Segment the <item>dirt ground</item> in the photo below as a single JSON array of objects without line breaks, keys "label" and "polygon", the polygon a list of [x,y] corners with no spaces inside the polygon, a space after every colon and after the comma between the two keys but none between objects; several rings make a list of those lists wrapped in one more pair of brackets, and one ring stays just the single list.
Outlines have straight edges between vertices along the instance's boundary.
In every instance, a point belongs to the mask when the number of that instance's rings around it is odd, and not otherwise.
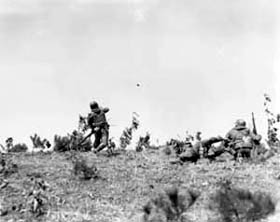
[{"label": "dirt ground", "polygon": [[[209,198],[216,188],[221,179],[229,179],[234,186],[252,191],[264,191],[272,194],[273,200],[278,201],[280,184],[280,156],[275,156],[265,162],[259,163],[245,162],[237,163],[231,160],[229,156],[224,156],[216,161],[201,160],[197,163],[173,164],[169,162],[174,156],[165,154],[162,149],[157,150],[147,150],[143,152],[128,151],[109,157],[104,153],[97,155],[89,152],[80,154],[85,158],[96,165],[99,177],[87,181],[78,179],[73,173],[73,166],[66,153],[34,154],[21,153],[13,154],[7,154],[9,159],[18,165],[18,172],[4,178],[9,184],[0,190],[0,208],[8,208],[8,213],[0,218],[1,221],[47,221],[58,222],[75,221],[80,222],[84,221],[111,222],[141,221],[142,210],[145,203],[158,192],[163,189],[174,185],[180,188],[190,188],[202,193],[187,214],[190,221],[220,221],[216,218],[216,214],[209,206],[210,202]],[[46,212],[43,216],[37,217],[32,216],[26,209],[28,191],[31,186],[31,180],[35,177],[43,179],[48,187],[45,192],[46,200]],[[262,221],[280,221],[277,207],[275,215]]]}]

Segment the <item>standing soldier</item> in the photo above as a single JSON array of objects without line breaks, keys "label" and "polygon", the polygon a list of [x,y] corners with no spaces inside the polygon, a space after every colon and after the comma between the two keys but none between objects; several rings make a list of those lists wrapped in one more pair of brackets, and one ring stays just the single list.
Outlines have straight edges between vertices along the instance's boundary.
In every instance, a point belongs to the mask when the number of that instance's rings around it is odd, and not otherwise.
[{"label": "standing soldier", "polygon": [[248,158],[251,157],[251,153],[253,149],[254,145],[260,143],[261,139],[261,136],[256,134],[252,133],[250,129],[246,127],[246,123],[244,120],[240,119],[236,121],[235,126],[235,127],[228,132],[226,136],[226,139],[229,146],[235,159],[239,156]]},{"label": "standing soldier", "polygon": [[6,142],[6,150],[9,152],[13,147],[13,139],[14,138],[10,137],[8,138],[7,138],[5,142]]},{"label": "standing soldier", "polygon": [[105,115],[109,110],[109,108],[105,108],[99,107],[98,103],[94,101],[90,103],[91,114],[90,112],[87,119],[89,127],[93,130],[92,131],[95,136],[95,140],[93,145],[94,149],[94,152],[98,152],[105,148],[108,144],[109,134],[109,125],[106,119],[106,115]]}]

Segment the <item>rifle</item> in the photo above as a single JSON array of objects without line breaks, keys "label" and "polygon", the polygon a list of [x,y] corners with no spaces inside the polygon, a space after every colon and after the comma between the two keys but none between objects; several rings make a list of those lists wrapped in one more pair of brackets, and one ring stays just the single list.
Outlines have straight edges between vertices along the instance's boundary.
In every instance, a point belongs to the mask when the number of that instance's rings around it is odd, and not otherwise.
[{"label": "rifle", "polygon": [[[257,152],[257,148],[258,144],[257,145],[255,141],[253,144],[253,149],[251,153],[251,158],[255,159],[257,157],[257,153],[255,152]],[[257,135],[257,132],[255,120],[254,114],[252,111],[252,119],[253,129],[252,131],[254,135]]]},{"label": "rifle", "polygon": [[[89,134],[80,141],[80,142],[76,145],[79,146],[83,143],[90,137],[94,134],[95,130],[94,127]],[[100,122],[93,125],[95,127],[100,127],[102,123],[103,125],[103,122],[102,122]]]},{"label": "rifle", "polygon": [[105,123],[103,122],[100,122],[93,124],[91,126],[87,126],[92,128],[91,132],[78,143],[77,146],[79,146],[83,143],[90,137],[94,134],[95,130],[95,127],[99,127],[99,128]]},{"label": "rifle", "polygon": [[252,111],[252,118],[253,128],[252,132],[256,135],[257,135],[257,131],[255,121],[254,114]]},{"label": "rifle", "polygon": [[94,131],[93,129],[91,132],[78,143],[77,146],[79,146],[83,143],[90,137],[93,135]]}]

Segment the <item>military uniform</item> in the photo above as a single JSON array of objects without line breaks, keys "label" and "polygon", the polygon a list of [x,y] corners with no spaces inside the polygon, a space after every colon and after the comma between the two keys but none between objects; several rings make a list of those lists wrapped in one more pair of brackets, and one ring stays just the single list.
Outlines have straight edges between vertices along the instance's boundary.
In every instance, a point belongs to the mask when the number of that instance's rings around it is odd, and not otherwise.
[{"label": "military uniform", "polygon": [[8,137],[10,138],[6,139],[5,143],[6,141],[6,148],[8,152],[14,147],[13,144],[13,138],[12,137]]},{"label": "military uniform", "polygon": [[183,162],[197,162],[200,157],[199,152],[199,147],[197,146],[186,146],[184,152],[178,155],[180,161]]},{"label": "military uniform", "polygon": [[239,156],[246,157],[248,158],[251,157],[251,153],[255,145],[259,144],[261,139],[261,135],[256,135],[251,132],[249,128],[246,127],[246,122],[243,120],[237,120],[236,123],[235,127],[228,132],[226,136],[227,143],[230,148],[233,155],[234,155],[235,159]]},{"label": "military uniform", "polygon": [[195,146],[199,146],[200,147],[199,151],[201,159],[202,158],[208,158],[213,159],[218,156],[224,153],[225,152],[225,148],[224,148],[223,144],[217,145],[219,146],[215,146],[213,145],[224,141],[224,139],[220,136],[216,136],[218,137],[212,137],[208,139],[205,139],[195,144]]},{"label": "military uniform", "polygon": [[88,115],[88,124],[93,131],[95,136],[95,140],[93,146],[96,152],[98,152],[105,148],[108,144],[109,136],[109,125],[106,119],[106,115],[105,115],[109,110],[109,108],[100,108],[96,102],[91,102],[90,107],[92,112]]}]

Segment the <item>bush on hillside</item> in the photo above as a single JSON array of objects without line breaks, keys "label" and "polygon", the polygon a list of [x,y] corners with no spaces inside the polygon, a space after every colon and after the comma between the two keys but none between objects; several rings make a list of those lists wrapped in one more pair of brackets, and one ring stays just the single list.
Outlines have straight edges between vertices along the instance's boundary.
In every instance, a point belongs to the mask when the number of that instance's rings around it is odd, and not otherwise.
[{"label": "bush on hillside", "polygon": [[67,136],[61,136],[55,135],[54,140],[54,151],[60,152],[64,152],[72,150],[83,151],[90,151],[92,147],[92,144],[90,139],[87,139],[87,140],[83,142],[81,141],[85,138],[81,135],[79,135],[75,137],[71,135]]},{"label": "bush on hillside", "polygon": [[9,149],[9,152],[26,152],[28,149],[27,145],[23,143],[20,143],[15,145]]},{"label": "bush on hillside", "polygon": [[151,222],[155,221],[160,222],[182,222],[187,221],[183,215],[195,202],[200,194],[190,190],[180,190],[176,187],[171,187],[150,200],[144,207],[143,210],[144,211],[143,222]]},{"label": "bush on hillside", "polygon": [[253,193],[248,190],[245,190],[232,187],[230,182],[226,181],[221,184],[220,188],[214,196],[213,201],[212,199],[211,207],[215,207],[221,215],[221,219],[225,222],[246,222],[255,221],[266,218],[267,216],[275,211],[275,205],[271,199],[270,195],[261,192]]},{"label": "bush on hillside", "polygon": [[39,136],[36,134],[33,135],[35,136],[30,136],[31,142],[32,140],[33,148],[37,149],[41,149],[50,148],[51,146],[50,142],[46,139],[41,139],[40,136]]},{"label": "bush on hillside", "polygon": [[16,164],[10,159],[5,156],[7,155],[0,155],[0,175],[4,177],[6,177],[10,176],[10,175],[18,172],[18,168],[17,164]]},{"label": "bush on hillside", "polygon": [[90,163],[85,159],[79,155],[77,154],[72,154],[70,158],[73,165],[73,172],[75,176],[82,180],[88,180],[98,178],[98,171],[96,166],[92,163]]}]

